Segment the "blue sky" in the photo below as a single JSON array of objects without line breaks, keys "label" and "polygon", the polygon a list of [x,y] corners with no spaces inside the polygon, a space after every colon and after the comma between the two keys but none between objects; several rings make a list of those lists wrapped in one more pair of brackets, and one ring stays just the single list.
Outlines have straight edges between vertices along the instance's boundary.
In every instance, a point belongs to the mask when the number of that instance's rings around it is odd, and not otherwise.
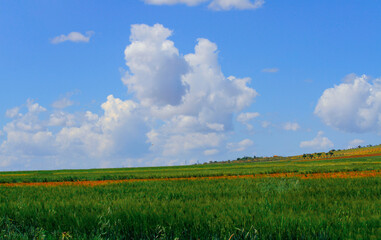
[{"label": "blue sky", "polygon": [[68,1],[0,1],[0,8],[0,155],[0,170],[49,169],[173,165],[229,159],[245,156],[291,155],[379,143],[381,128],[381,69],[379,59],[381,52],[381,3],[377,1],[316,1],[182,0]]}]

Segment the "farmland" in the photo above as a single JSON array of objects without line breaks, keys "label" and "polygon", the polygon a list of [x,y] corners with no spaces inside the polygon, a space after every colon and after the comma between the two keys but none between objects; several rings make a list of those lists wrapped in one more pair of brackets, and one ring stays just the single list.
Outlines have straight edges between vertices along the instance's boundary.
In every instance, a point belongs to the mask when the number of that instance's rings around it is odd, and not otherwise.
[{"label": "farmland", "polygon": [[7,239],[378,239],[381,234],[380,218],[381,214],[381,156],[365,156],[364,157],[333,159],[286,159],[275,161],[214,164],[168,167],[76,170],[7,172],[0,173],[0,239]]},{"label": "farmland", "polygon": [[35,182],[77,181],[90,180],[110,180],[133,179],[168,178],[176,178],[222,176],[257,174],[278,173],[284,172],[288,173],[292,172],[305,173],[343,171],[351,171],[378,170],[381,162],[381,157],[360,157],[358,158],[328,159],[303,159],[295,160],[289,159],[277,161],[252,162],[238,163],[211,164],[167,167],[137,168],[96,169],[82,170],[69,170],[47,171],[0,172],[0,183]]}]

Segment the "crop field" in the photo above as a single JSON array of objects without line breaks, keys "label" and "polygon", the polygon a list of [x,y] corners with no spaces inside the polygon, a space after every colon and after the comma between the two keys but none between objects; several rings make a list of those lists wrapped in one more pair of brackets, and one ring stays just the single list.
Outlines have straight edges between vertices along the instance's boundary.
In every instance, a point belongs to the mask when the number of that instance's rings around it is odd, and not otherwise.
[{"label": "crop field", "polygon": [[381,161],[381,155],[374,157],[347,158],[337,159],[311,159],[289,160],[261,162],[211,164],[167,167],[131,168],[101,169],[73,170],[37,171],[0,172],[0,183],[35,182],[77,181],[90,180],[111,180],[134,179],[167,178],[179,178],[199,177],[222,176],[247,175],[251,174],[286,173],[296,172],[299,173],[317,173],[347,171],[353,171],[376,170],[380,169]]},{"label": "crop field", "polygon": [[327,159],[306,159],[259,162],[213,164],[169,167],[46,171],[0,172],[0,239],[381,239],[381,156],[369,156],[357,158]]}]

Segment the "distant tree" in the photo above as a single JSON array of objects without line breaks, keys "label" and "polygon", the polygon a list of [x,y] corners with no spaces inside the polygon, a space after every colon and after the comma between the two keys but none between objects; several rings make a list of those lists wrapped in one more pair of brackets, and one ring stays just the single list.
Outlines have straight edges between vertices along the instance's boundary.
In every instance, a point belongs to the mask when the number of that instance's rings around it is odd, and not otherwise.
[{"label": "distant tree", "polygon": [[303,154],[303,158],[306,158],[308,156],[305,154]]},{"label": "distant tree", "polygon": [[317,153],[317,155],[319,158],[322,154],[323,153]]}]

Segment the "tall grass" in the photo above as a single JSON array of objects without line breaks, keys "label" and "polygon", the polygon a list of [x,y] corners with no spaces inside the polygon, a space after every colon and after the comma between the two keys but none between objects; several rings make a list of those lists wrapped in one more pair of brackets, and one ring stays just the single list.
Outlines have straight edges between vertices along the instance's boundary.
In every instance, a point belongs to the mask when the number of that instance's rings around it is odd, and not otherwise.
[{"label": "tall grass", "polygon": [[214,180],[134,182],[91,187],[77,186],[42,187],[0,187],[0,239],[7,239],[220,239],[376,239],[380,236],[381,198],[381,178],[374,177],[353,179],[318,179],[300,180],[295,178]]}]

